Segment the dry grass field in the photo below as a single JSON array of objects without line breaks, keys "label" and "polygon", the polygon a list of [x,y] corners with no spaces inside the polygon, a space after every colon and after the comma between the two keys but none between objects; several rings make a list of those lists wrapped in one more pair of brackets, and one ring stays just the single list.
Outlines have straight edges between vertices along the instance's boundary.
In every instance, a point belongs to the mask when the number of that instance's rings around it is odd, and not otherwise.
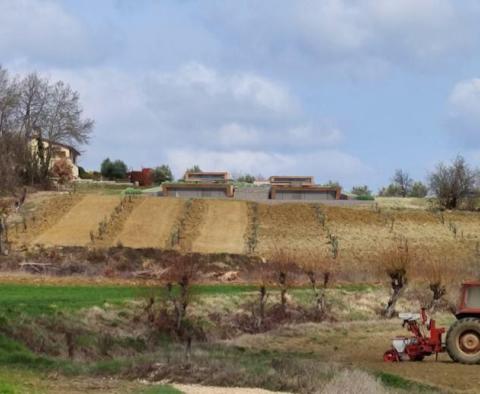
[{"label": "dry grass field", "polygon": [[[282,246],[298,250],[311,249],[323,254],[331,253],[327,235],[334,235],[338,241],[338,265],[359,272],[368,270],[379,253],[402,237],[407,239],[411,248],[417,255],[441,257],[447,262],[476,262],[480,256],[480,212],[433,212],[425,209],[372,207],[338,207],[299,203],[269,204],[258,204],[255,211],[249,210],[247,202],[220,200],[188,200],[153,198],[138,198],[129,209],[123,211],[124,219],[109,225],[116,226],[98,245],[103,246],[115,246],[120,243],[133,248],[177,248],[203,253],[247,253],[248,237],[255,233],[255,252],[264,257],[274,249]],[[42,202],[36,213],[36,224],[29,226],[28,230],[17,237],[27,243],[43,244],[47,246],[60,245],[86,245],[90,243],[90,231],[96,231],[100,221],[109,216],[119,201],[119,197],[96,195],[87,195],[83,197],[69,196],[53,197]],[[178,240],[172,244],[172,237]]]},{"label": "dry grass field", "polygon": [[140,248],[166,248],[174,224],[180,214],[184,204],[183,200],[171,198],[160,199],[158,198],[145,198],[131,213],[125,222],[122,230],[113,243],[118,244],[119,242],[125,246]]},{"label": "dry grass field", "polygon": [[313,204],[296,204],[289,204],[268,205],[258,204],[258,221],[259,225],[258,238],[258,252],[261,254],[267,254],[273,249],[277,248],[281,245],[285,245],[293,249],[306,249],[314,247],[317,249],[327,249],[326,242],[326,232],[318,218]]},{"label": "dry grass field", "polygon": [[231,253],[240,254],[245,252],[245,240],[244,238],[248,223],[247,203],[239,201],[212,201],[210,200],[205,202],[206,210],[204,214],[202,222],[198,224],[199,228],[199,233],[192,245],[192,251],[203,253]]},{"label": "dry grass field", "polygon": [[53,246],[57,245],[64,246],[81,246],[86,245],[91,242],[90,235],[91,231],[95,232],[100,222],[111,215],[114,208],[118,205],[120,200],[118,196],[102,196],[86,195],[79,203],[75,205],[55,224],[44,232],[32,242],[35,244],[41,244],[47,246]]}]

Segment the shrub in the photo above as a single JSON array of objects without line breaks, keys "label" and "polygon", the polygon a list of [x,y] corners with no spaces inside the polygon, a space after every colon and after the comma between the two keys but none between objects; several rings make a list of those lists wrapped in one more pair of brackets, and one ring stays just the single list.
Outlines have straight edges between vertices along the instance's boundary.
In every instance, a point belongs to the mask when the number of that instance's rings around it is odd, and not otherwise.
[{"label": "shrub", "polygon": [[64,159],[56,160],[54,164],[51,171],[52,175],[58,179],[59,184],[65,184],[71,182],[73,179],[73,175],[72,166],[67,160],[63,158]]},{"label": "shrub", "polygon": [[323,394],[332,394],[336,393],[349,394],[386,394],[387,390],[383,386],[380,381],[381,380],[376,379],[367,373],[359,370],[345,370],[334,376],[334,377],[324,388],[321,392]]},{"label": "shrub", "polygon": [[364,201],[372,201],[376,199],[371,195],[359,195],[354,199]]},{"label": "shrub", "polygon": [[142,194],[142,190],[133,188],[131,187],[127,187],[122,193],[125,195],[140,195]]},{"label": "shrub", "polygon": [[362,185],[364,186],[354,186],[351,191],[351,193],[356,195],[360,197],[361,196],[370,196],[371,194],[371,192],[367,185]]}]

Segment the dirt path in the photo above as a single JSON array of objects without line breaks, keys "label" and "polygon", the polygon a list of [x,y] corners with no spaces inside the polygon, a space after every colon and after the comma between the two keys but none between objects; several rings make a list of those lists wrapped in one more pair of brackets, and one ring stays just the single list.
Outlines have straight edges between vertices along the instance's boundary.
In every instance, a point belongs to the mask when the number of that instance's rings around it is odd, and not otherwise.
[{"label": "dirt path", "polygon": [[254,388],[227,387],[216,387],[208,386],[192,385],[174,384],[173,386],[177,389],[186,394],[249,394],[264,394],[281,393],[279,392],[274,392],[262,389]]},{"label": "dirt path", "polygon": [[136,207],[125,222],[123,229],[115,241],[115,244],[119,242],[128,247],[143,248],[153,247],[165,248],[171,234],[172,227],[181,211],[184,203],[182,199],[158,198],[147,198]]},{"label": "dirt path", "polygon": [[87,245],[90,241],[90,231],[97,232],[99,224],[102,220],[109,217],[115,207],[120,201],[119,196],[103,196],[89,195],[84,198],[62,217],[57,223],[34,240],[33,244],[42,244],[46,246],[53,246],[57,245],[64,246],[82,246]]},{"label": "dirt path", "polygon": [[223,253],[221,252],[236,253],[245,253],[245,234],[248,224],[247,203],[239,201],[227,201],[214,200],[205,202],[206,211],[199,229],[199,236],[193,241],[192,250],[196,252]]}]

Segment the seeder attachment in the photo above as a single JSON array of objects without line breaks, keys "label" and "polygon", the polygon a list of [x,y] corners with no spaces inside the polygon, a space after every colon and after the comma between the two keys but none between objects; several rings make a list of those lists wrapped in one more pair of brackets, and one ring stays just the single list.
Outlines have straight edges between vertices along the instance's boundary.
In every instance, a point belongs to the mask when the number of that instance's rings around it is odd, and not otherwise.
[{"label": "seeder attachment", "polygon": [[416,313],[400,313],[399,318],[403,320],[402,326],[407,328],[413,335],[409,337],[397,337],[392,340],[392,348],[385,352],[383,358],[385,362],[416,361],[422,361],[425,357],[435,354],[437,358],[439,353],[445,351],[445,347],[442,341],[442,336],[445,332],[445,328],[437,328],[436,323],[434,319],[429,319],[423,307],[420,314]]}]

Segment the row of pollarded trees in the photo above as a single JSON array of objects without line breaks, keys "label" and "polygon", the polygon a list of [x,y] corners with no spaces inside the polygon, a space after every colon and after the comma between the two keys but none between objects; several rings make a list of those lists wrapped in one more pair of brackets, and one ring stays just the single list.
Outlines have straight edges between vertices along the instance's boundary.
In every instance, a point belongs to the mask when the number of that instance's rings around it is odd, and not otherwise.
[{"label": "row of pollarded trees", "polygon": [[[251,306],[251,320],[248,327],[254,332],[262,331],[272,327],[279,322],[291,319],[303,321],[307,320],[320,321],[331,318],[331,302],[328,298],[328,289],[345,267],[340,267],[338,255],[334,256],[329,250],[319,250],[313,249],[297,250],[275,247],[268,255],[255,271],[258,284],[258,292],[255,300]],[[450,307],[447,297],[448,284],[461,279],[461,268],[455,267],[444,257],[436,257],[424,251],[411,247],[406,239],[398,238],[378,254],[372,264],[377,278],[384,278],[389,284],[390,294],[386,303],[378,305],[379,314],[387,318],[394,317],[397,303],[411,282],[417,282],[417,288],[426,290],[418,292],[418,300],[423,307],[433,313],[439,306]],[[166,302],[170,304],[169,314],[165,315],[159,323],[169,327],[178,335],[190,342],[192,336],[187,321],[187,313],[191,300],[191,286],[195,281],[198,268],[198,259],[192,254],[180,255],[175,263],[163,277],[167,279],[166,292]],[[307,286],[310,291],[310,306],[301,306],[290,302],[291,288]],[[272,303],[273,293],[276,300]],[[153,302],[146,308],[152,308]]]},{"label": "row of pollarded trees", "polygon": [[[455,299],[451,297],[458,289],[449,288],[449,285],[458,286],[462,280],[469,275],[471,268],[466,261],[456,261],[446,253],[438,253],[418,245],[412,246],[406,238],[400,236],[395,238],[389,245],[372,255],[372,278],[387,280],[390,290],[389,298],[383,306],[379,305],[380,314],[388,319],[394,317],[397,303],[411,282],[415,282],[419,297],[418,301],[423,307],[432,313],[441,305],[450,309],[454,306]],[[286,310],[286,296],[289,286],[297,278],[297,284],[305,284],[304,278],[308,278],[308,283],[313,292],[315,302],[314,309],[314,317],[323,319],[329,315],[329,309],[325,291],[338,275],[342,274],[341,269],[348,269],[340,263],[340,258],[338,252],[316,250],[312,249],[299,251],[276,248],[267,259],[270,266],[266,265],[260,289],[260,305],[265,303],[268,285],[276,285],[280,290],[280,300],[282,311]],[[265,310],[263,305],[259,310]]]},{"label": "row of pollarded trees", "polygon": [[[45,184],[48,180],[50,173],[50,160],[53,155],[54,146],[42,143],[47,140],[57,143],[63,143],[75,146],[87,142],[93,127],[93,121],[84,117],[82,110],[78,93],[62,81],[52,82],[33,73],[22,78],[10,76],[6,69],[0,68],[0,191],[5,193],[13,190],[22,184]],[[37,141],[37,149],[32,149],[31,141]]]},{"label": "row of pollarded trees", "polygon": [[[331,317],[331,301],[327,291],[341,270],[338,253],[333,254],[331,250],[310,248],[294,250],[275,246],[255,271],[258,284],[258,293],[251,305],[251,316],[242,328],[254,332],[264,331],[274,327],[279,323],[293,321],[322,321]],[[411,247],[406,239],[398,238],[378,254],[372,263],[378,274],[389,282],[391,292],[388,301],[385,305],[378,304],[380,314],[386,318],[394,318],[397,303],[404,293],[410,282],[417,281],[425,290],[429,289],[430,295],[424,293],[419,299],[421,305],[431,312],[435,311],[440,305],[448,307],[446,299],[448,284],[461,276],[459,267],[455,267],[444,257],[435,257],[425,251]],[[189,356],[192,340],[204,338],[205,333],[191,321],[192,295],[192,286],[197,279],[199,267],[199,256],[191,253],[184,253],[172,256],[172,264],[162,272],[162,279],[166,281],[164,298],[160,300],[159,308],[156,307],[158,301],[152,296],[147,303],[144,311],[149,321],[161,330],[170,332],[185,344],[186,355]],[[290,292],[293,287],[306,285],[311,290],[310,306],[301,306],[290,302]],[[271,289],[275,289],[275,297],[272,303],[273,293]]]},{"label": "row of pollarded trees", "polygon": [[390,283],[390,297],[382,313],[385,317],[390,318],[394,316],[397,302],[402,297],[410,282],[416,282],[427,286],[431,296],[419,300],[422,306],[432,313],[442,304],[450,310],[454,309],[455,298],[449,297],[458,291],[460,283],[467,277],[471,275],[472,267],[468,266],[468,261],[459,261],[447,252],[433,251],[421,245],[411,246],[406,238],[399,237],[390,245],[379,253],[376,258],[375,265],[376,269],[387,275]]}]

